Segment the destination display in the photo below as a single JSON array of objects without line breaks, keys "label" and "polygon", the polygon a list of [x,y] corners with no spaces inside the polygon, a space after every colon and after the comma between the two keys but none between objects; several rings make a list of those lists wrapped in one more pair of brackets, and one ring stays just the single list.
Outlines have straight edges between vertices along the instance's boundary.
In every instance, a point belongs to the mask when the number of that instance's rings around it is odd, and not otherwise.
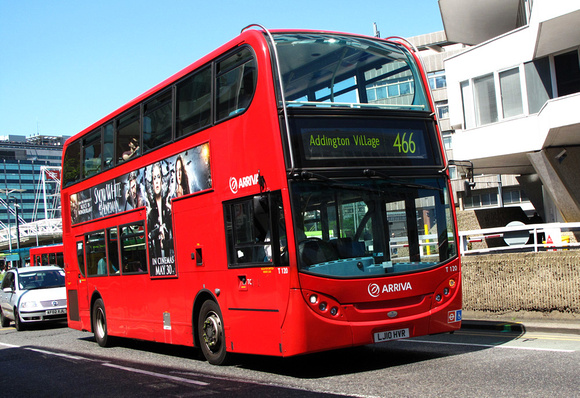
[{"label": "destination display", "polygon": [[426,159],[428,155],[424,134],[424,130],[417,129],[381,128],[372,127],[370,128],[306,128],[301,130],[303,152],[305,160],[314,160],[344,158],[357,158],[361,157],[372,158],[407,158]]},{"label": "destination display", "polygon": [[289,121],[292,139],[292,146],[297,167],[363,167],[367,166],[390,167],[426,167],[431,166],[442,167],[439,145],[434,120],[426,118],[410,118],[326,117],[299,117],[291,117]]}]

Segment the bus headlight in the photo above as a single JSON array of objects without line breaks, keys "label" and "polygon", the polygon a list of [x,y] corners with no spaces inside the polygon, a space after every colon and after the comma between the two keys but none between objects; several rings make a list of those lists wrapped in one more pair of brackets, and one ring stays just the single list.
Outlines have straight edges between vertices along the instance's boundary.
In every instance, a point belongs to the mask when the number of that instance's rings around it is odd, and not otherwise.
[{"label": "bus headlight", "polygon": [[330,296],[317,292],[306,290],[302,290],[303,296],[309,306],[314,312],[323,317],[335,320],[339,320],[346,315],[344,313],[341,309],[342,308],[340,304],[337,300]]}]

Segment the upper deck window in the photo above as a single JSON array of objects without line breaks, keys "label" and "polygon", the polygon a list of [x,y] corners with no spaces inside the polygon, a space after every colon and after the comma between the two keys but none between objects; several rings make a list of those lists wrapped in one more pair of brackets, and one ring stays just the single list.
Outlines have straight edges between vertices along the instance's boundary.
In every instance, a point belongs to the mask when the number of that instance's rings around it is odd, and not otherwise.
[{"label": "upper deck window", "polygon": [[354,107],[373,106],[384,108],[429,111],[430,107],[423,85],[420,73],[411,54],[402,48],[382,40],[334,34],[301,33],[303,34],[279,34],[275,36],[286,100],[289,106],[310,105],[321,105],[318,103],[331,103]]},{"label": "upper deck window", "polygon": [[247,47],[216,64],[216,122],[243,112],[249,105],[253,97],[257,79],[257,71],[256,62],[251,51]]},{"label": "upper deck window", "polygon": [[143,142],[144,150],[148,151],[171,141],[172,129],[172,91],[169,89],[144,104],[143,131]]}]

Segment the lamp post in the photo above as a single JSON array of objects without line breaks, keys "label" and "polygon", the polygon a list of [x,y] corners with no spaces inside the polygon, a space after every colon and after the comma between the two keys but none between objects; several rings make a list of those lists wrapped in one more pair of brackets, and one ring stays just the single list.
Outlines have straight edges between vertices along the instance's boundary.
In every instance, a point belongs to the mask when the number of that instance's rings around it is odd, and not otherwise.
[{"label": "lamp post", "polygon": [[[9,246],[10,252],[12,249],[11,237],[10,214],[10,194],[17,192],[21,193],[27,191],[24,189],[6,189],[0,189],[1,192],[5,193],[6,197],[6,202],[8,213],[8,228]],[[16,201],[16,198],[14,198],[16,224],[17,250],[19,258],[18,263],[17,261],[18,266],[21,266],[20,251],[20,243],[19,220],[19,214],[18,209],[19,205]]]},{"label": "lamp post", "polygon": [[18,267],[20,268],[22,265],[22,260],[20,256],[20,242],[19,221],[19,215],[18,208],[20,207],[18,203],[17,204],[15,199],[14,205],[15,209],[16,227],[16,235],[17,241],[16,243],[18,255]]}]

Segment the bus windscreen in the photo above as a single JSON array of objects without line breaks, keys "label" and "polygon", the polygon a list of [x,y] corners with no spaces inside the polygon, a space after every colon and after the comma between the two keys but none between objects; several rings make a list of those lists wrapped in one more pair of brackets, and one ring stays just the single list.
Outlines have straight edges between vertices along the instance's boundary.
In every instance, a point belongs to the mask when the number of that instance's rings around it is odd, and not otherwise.
[{"label": "bus windscreen", "polygon": [[383,41],[345,35],[318,33],[308,33],[276,34],[275,39],[280,61],[285,100],[289,106],[322,106],[329,103],[360,107],[375,107],[393,109],[429,111],[430,107],[421,78],[421,75],[409,53],[396,45]]}]

